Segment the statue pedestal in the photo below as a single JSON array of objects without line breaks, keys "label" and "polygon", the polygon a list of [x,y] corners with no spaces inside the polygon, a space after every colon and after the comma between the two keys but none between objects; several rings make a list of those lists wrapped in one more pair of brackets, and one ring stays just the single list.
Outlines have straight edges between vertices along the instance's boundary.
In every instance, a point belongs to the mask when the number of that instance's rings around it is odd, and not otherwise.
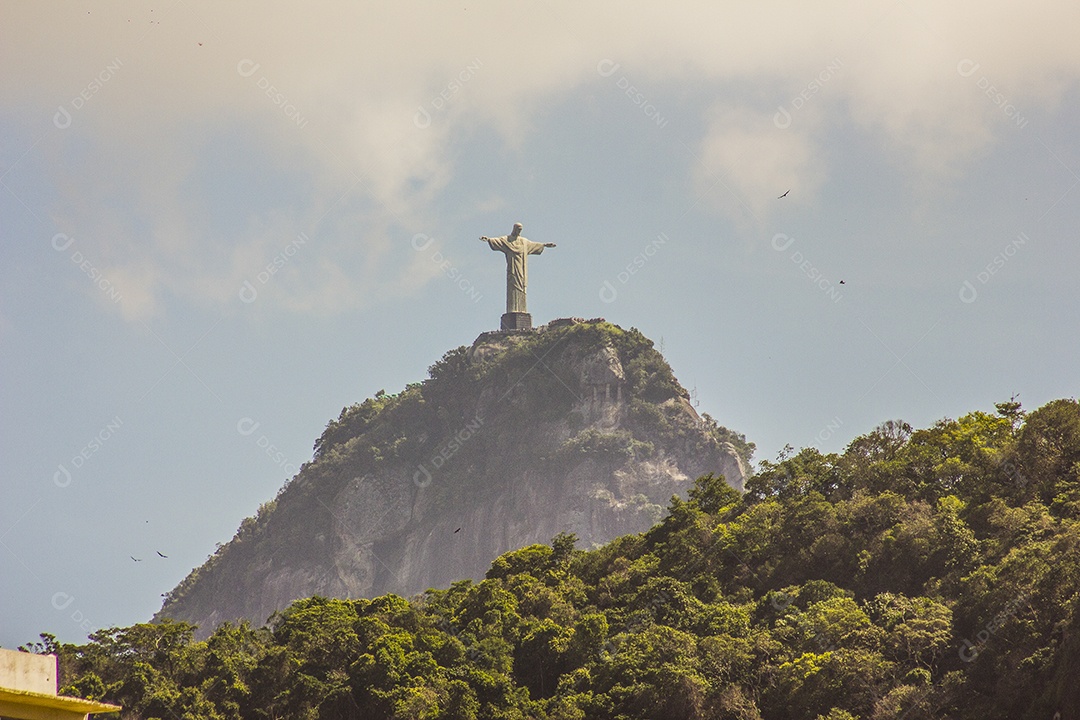
[{"label": "statue pedestal", "polygon": [[501,315],[500,330],[527,330],[532,329],[531,314],[518,312],[512,312]]}]

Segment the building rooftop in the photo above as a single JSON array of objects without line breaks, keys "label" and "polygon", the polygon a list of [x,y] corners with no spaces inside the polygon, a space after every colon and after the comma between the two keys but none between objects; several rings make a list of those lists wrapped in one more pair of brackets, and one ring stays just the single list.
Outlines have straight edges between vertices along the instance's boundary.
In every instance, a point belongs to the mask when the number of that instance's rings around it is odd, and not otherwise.
[{"label": "building rooftop", "polygon": [[57,695],[57,658],[53,655],[44,655],[0,649],[0,717],[24,720],[85,720],[89,714],[116,712],[122,710],[120,706],[72,697]]}]

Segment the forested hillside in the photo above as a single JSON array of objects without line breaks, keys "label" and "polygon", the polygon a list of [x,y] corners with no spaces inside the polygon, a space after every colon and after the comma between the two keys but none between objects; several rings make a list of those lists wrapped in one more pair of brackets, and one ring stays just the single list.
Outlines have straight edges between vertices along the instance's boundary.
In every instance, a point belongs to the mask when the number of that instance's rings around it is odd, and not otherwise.
[{"label": "forested hillside", "polygon": [[1080,405],[1072,399],[1053,402],[1027,415],[1013,401],[920,430],[892,421],[853,441],[843,454],[822,454],[812,448],[762,464],[741,495],[717,477],[700,478],[686,501],[674,497],[663,520],[645,534],[624,536],[595,551],[578,551],[569,535],[502,555],[479,584],[467,580],[407,600],[393,595],[352,601],[314,598],[296,602],[264,628],[225,625],[204,642],[194,642],[191,625],[167,622],[104,630],[83,646],[59,645],[48,635],[32,649],[59,653],[63,692],[121,703],[130,718],[825,718],[1076,718],[1080,712],[1080,643],[1076,621],[1080,588]]},{"label": "forested hillside", "polygon": [[596,319],[556,319],[528,333],[484,333],[470,346],[449,351],[429,369],[430,377],[395,394],[381,393],[344,409],[314,444],[315,457],[206,561],[168,593],[155,620],[174,619],[201,625],[197,638],[204,639],[223,621],[261,623],[296,600],[312,596],[370,598],[389,593],[409,595],[467,578],[479,580],[498,555],[567,532],[576,533],[584,547],[594,548],[624,534],[646,531],[662,517],[669,497],[686,493],[698,475],[722,472],[731,485],[741,488],[753,448],[741,435],[697,414],[666,360],[645,335]]}]

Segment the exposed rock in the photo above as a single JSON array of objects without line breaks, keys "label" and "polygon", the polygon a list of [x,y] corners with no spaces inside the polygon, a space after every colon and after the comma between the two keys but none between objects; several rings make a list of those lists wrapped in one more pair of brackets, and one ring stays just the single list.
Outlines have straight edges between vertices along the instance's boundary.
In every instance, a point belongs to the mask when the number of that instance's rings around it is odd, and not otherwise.
[{"label": "exposed rock", "polygon": [[172,591],[157,616],[197,622],[204,637],[222,620],[247,619],[259,624],[294,600],[316,594],[343,597],[369,597],[390,592],[409,595],[466,578],[480,578],[497,555],[531,543],[546,542],[559,532],[575,532],[582,547],[596,546],[620,535],[646,530],[659,519],[673,494],[684,494],[698,475],[720,473],[740,491],[752,445],[694,410],[663,358],[639,332],[622,330],[603,321],[570,318],[530,331],[484,333],[468,348],[453,350],[431,368],[431,378],[395,396],[380,395],[343,411],[317,441],[315,458],[253,519],[246,520],[234,538]]}]

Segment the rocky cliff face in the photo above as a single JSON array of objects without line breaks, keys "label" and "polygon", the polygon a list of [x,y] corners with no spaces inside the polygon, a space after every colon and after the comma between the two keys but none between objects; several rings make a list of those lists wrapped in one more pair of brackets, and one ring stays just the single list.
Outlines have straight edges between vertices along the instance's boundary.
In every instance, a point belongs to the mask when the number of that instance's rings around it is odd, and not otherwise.
[{"label": "rocky cliff face", "polygon": [[316,442],[314,459],[257,516],[245,520],[232,540],[170,592],[158,616],[195,622],[204,637],[221,621],[243,619],[261,623],[297,598],[310,596],[369,597],[391,592],[408,595],[466,578],[480,578],[499,554],[528,544],[548,541],[559,532],[575,532],[582,548],[597,545],[624,534],[644,531],[658,520],[673,493],[684,494],[696,476],[719,473],[740,490],[752,447],[743,438],[695,412],[664,359],[640,333],[603,322],[569,319],[526,332],[482,334],[470,347],[453,350],[431,368],[431,378],[396,395],[380,395],[344,410]]}]

